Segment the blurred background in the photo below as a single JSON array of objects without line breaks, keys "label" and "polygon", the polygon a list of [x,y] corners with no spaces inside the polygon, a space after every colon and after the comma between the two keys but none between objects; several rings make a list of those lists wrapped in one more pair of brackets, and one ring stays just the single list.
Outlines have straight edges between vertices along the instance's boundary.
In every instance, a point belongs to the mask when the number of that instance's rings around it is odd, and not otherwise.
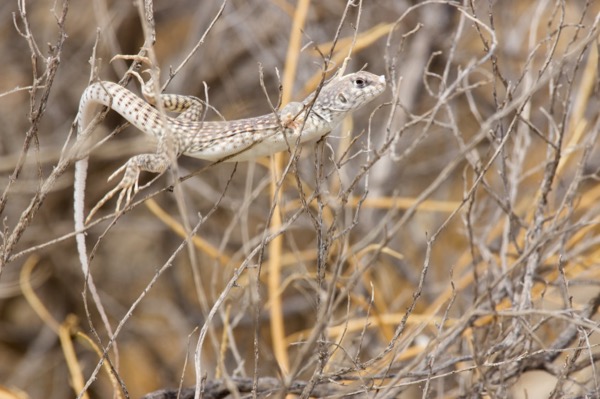
[{"label": "blurred background", "polygon": [[[156,390],[195,386],[200,371],[207,397],[245,396],[254,384],[258,395],[393,397],[591,397],[600,394],[599,358],[600,259],[598,249],[598,19],[600,3],[582,1],[353,1],[151,1],[153,21],[133,1],[10,1],[0,3],[2,71],[0,78],[0,211],[2,219],[2,260],[0,276],[0,398],[140,397]],[[387,92],[343,122],[322,143],[305,145],[297,158],[287,154],[239,164],[208,162],[181,156],[178,165],[135,196],[141,202],[117,217],[114,198],[100,210],[86,231],[91,272],[100,301],[93,300],[78,259],[73,232],[73,128],[80,97],[91,80],[121,81],[132,63],[113,56],[143,54],[155,28],[155,41],[149,54],[156,58],[165,92],[197,96],[209,102],[208,120],[236,119],[267,114],[283,98],[302,99],[340,68],[348,54],[347,73],[362,69],[387,77]],[[86,193],[87,212],[115,185],[106,179],[133,155],[154,151],[156,144],[111,111],[96,129],[89,144],[119,133],[91,151]],[[190,176],[175,191],[167,189],[178,176]],[[139,83],[130,79],[126,87],[139,95]],[[184,237],[195,228],[193,241]]]}]

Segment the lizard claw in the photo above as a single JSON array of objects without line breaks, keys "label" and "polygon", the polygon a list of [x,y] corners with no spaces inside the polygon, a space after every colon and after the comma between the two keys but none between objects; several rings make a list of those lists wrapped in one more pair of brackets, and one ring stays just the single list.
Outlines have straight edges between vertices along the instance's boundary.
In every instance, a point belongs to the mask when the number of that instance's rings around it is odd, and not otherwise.
[{"label": "lizard claw", "polygon": [[116,60],[129,60],[139,62],[143,64],[145,64],[151,67],[153,66],[153,64],[151,60],[147,57],[139,55],[126,55],[118,54],[113,57],[110,61],[110,63],[111,63]]},{"label": "lizard claw", "polygon": [[150,77],[146,83],[139,73],[135,71],[128,70],[127,73],[137,79],[140,85],[142,93],[144,97],[150,104],[155,105],[156,103],[156,99],[154,87],[154,79],[152,75],[152,70],[144,70],[141,72],[150,75]]},{"label": "lizard claw", "polygon": [[[129,70],[126,73],[136,78],[142,88],[146,83],[138,72]],[[146,70],[142,71],[145,72],[149,72]]]},{"label": "lizard claw", "polygon": [[129,70],[126,72],[137,79],[141,87],[142,93],[147,100],[152,104],[156,103],[154,92],[154,72],[159,73],[161,68],[155,67],[151,59],[147,57],[139,55],[122,55],[120,54],[113,57],[110,62],[112,62],[118,59],[135,61],[148,66],[148,69],[143,70],[142,73],[146,73],[150,75],[150,79],[146,83],[137,71]]},{"label": "lizard claw", "polygon": [[125,171],[122,179],[116,187],[115,187],[102,198],[94,207],[90,212],[85,221],[86,224],[88,224],[97,211],[119,192],[115,212],[120,213],[124,198],[125,200],[124,206],[130,203],[132,198],[139,190],[139,185],[138,180],[140,172],[139,166],[132,162],[127,162],[108,177],[109,182],[124,170]]}]

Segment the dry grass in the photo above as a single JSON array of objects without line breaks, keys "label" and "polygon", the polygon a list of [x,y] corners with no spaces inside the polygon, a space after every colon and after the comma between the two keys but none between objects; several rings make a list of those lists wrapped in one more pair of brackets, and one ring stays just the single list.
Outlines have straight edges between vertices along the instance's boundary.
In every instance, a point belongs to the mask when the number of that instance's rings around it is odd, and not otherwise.
[{"label": "dry grass", "polygon": [[[598,2],[579,1],[427,1],[423,2],[379,1],[228,1],[221,13],[222,2],[155,1],[153,21],[129,2],[41,0],[2,2],[0,117],[3,126],[0,144],[2,243],[0,260],[0,398],[139,397],[160,389],[182,387],[181,397],[193,397],[194,387],[203,389],[205,397],[287,396],[562,398],[600,396],[600,254],[597,235],[600,221],[599,156]],[[118,82],[129,66],[123,61],[107,62],[116,54],[137,54],[157,29],[153,50],[169,92],[205,96],[228,120],[270,112],[260,76],[273,103],[296,99],[311,91],[350,54],[349,71],[365,68],[388,78],[386,95],[348,120],[324,142],[306,146],[298,158],[287,153],[235,166],[181,158],[176,173],[168,173],[136,196],[136,204],[118,217],[108,204],[86,231],[88,244],[94,247],[90,267],[100,302],[93,300],[76,256],[72,217],[73,126],[79,99],[92,74]],[[131,127],[92,151],[86,201],[88,209],[112,187],[105,179],[131,156],[153,147]],[[98,142],[123,122],[111,112],[95,132]],[[190,177],[169,191],[178,176]],[[95,72],[89,61],[95,47]]]}]

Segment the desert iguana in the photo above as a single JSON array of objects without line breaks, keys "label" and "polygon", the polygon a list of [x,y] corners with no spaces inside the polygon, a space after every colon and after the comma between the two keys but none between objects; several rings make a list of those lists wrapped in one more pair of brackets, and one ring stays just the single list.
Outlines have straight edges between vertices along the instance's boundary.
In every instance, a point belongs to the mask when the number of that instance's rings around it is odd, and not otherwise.
[{"label": "desert iguana", "polygon": [[[142,92],[150,104],[146,103],[126,88],[111,82],[98,82],[89,86],[81,97],[78,116],[78,135],[83,132],[95,114],[95,106],[99,104],[110,107],[143,132],[153,136],[158,140],[157,153],[136,155],[110,176],[109,181],[124,170],[124,175],[120,183],[103,198],[91,211],[87,220],[105,203],[120,191],[117,206],[118,211],[124,197],[129,202],[131,195],[138,190],[138,178],[141,171],[163,173],[172,163],[167,151],[167,133],[172,139],[176,156],[183,155],[214,161],[245,161],[272,154],[292,148],[297,144],[319,139],[337,126],[345,116],[377,97],[386,89],[385,76],[378,76],[368,72],[362,71],[334,78],[326,83],[318,93],[314,92],[301,102],[289,103],[278,112],[252,118],[218,122],[201,120],[202,102],[196,97],[168,94],[161,95],[160,99],[165,110],[182,113],[177,117],[165,116],[150,105],[156,103],[151,80],[144,84],[139,75],[134,74],[142,84]],[[83,206],[87,158],[76,162],[75,189],[76,202]],[[78,230],[84,226],[75,226]]]},{"label": "desert iguana", "polygon": [[[171,164],[168,148],[169,144],[173,145],[175,154],[215,161],[247,161],[293,148],[298,144],[319,139],[335,128],[347,115],[371,101],[382,93],[386,86],[385,78],[365,71],[361,71],[341,76],[336,76],[300,102],[290,102],[279,111],[252,118],[218,122],[201,120],[202,101],[195,97],[167,94],[160,95],[160,100],[165,110],[182,113],[177,117],[164,115],[150,105],[156,103],[151,79],[145,84],[139,75],[134,73],[142,85],[142,93],[149,103],[145,102],[126,88],[111,82],[96,82],[85,89],[80,101],[77,123],[79,136],[89,134],[87,127],[94,116],[96,105],[104,105],[117,112],[144,133],[154,136],[158,141],[157,152],[153,154],[143,154],[132,157],[125,164],[109,177],[109,181],[124,170],[124,176],[118,185],[101,199],[88,216],[86,223],[100,207],[120,191],[117,203],[117,212],[124,197],[128,203],[133,193],[138,191],[138,178],[141,171],[163,173]],[[76,162],[74,190],[75,194],[74,210],[77,245],[82,264],[87,269],[87,253],[84,233],[84,195],[88,161],[87,157]]]}]

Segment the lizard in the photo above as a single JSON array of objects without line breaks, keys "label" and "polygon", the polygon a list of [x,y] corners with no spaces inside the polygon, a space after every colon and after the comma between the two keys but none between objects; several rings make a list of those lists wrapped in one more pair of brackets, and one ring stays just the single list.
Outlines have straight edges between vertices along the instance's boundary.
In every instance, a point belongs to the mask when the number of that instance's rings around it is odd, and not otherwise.
[{"label": "lizard", "polygon": [[176,156],[185,155],[205,160],[237,162],[250,160],[290,149],[299,144],[319,139],[329,133],[348,115],[383,93],[386,87],[385,77],[362,71],[340,76],[335,76],[300,102],[290,102],[279,111],[252,118],[217,122],[202,120],[202,101],[195,97],[171,94],[161,94],[159,100],[165,110],[181,113],[178,117],[164,115],[151,105],[157,102],[154,92],[152,78],[145,84],[139,74],[131,72],[140,82],[146,102],[124,87],[112,82],[102,81],[94,83],[87,87],[81,97],[77,119],[77,137],[90,134],[87,128],[94,116],[96,105],[104,105],[117,112],[141,131],[156,138],[158,142],[156,154],[139,154],[131,158],[109,177],[109,181],[123,171],[123,177],[119,184],[103,197],[84,220],[84,195],[88,161],[87,157],[77,160],[75,167],[74,198],[74,213],[77,247],[83,267],[87,269],[87,253],[84,232],[85,226],[98,209],[118,192],[117,212],[124,197],[127,203],[139,189],[138,178],[142,171],[162,174],[171,165],[168,144],[173,144]]},{"label": "lizard", "polygon": [[[157,152],[152,154],[141,154],[132,157],[109,177],[109,181],[123,171],[123,177],[119,184],[103,197],[87,216],[86,224],[98,209],[118,192],[117,211],[119,211],[123,198],[128,202],[139,189],[138,180],[141,171],[163,173],[172,164],[167,149],[167,134],[171,135],[176,156],[185,155],[205,160],[234,162],[245,161],[287,150],[299,144],[319,139],[335,128],[344,117],[377,97],[385,90],[386,84],[385,78],[365,71],[360,71],[342,76],[336,76],[301,101],[289,103],[279,111],[256,117],[229,121],[202,121],[202,101],[196,97],[172,94],[161,94],[159,99],[165,110],[181,113],[178,117],[165,116],[151,105],[156,105],[152,78],[145,83],[137,72],[131,72],[140,82],[146,102],[124,87],[112,82],[102,81],[94,83],[87,87],[81,97],[77,119],[78,135],[87,134],[86,128],[94,116],[96,105],[104,105],[115,111],[144,133],[155,137],[158,141]],[[83,220],[83,205],[87,162],[86,158],[76,161],[75,184],[75,218]],[[76,229],[81,230],[85,225],[76,222]]]}]

